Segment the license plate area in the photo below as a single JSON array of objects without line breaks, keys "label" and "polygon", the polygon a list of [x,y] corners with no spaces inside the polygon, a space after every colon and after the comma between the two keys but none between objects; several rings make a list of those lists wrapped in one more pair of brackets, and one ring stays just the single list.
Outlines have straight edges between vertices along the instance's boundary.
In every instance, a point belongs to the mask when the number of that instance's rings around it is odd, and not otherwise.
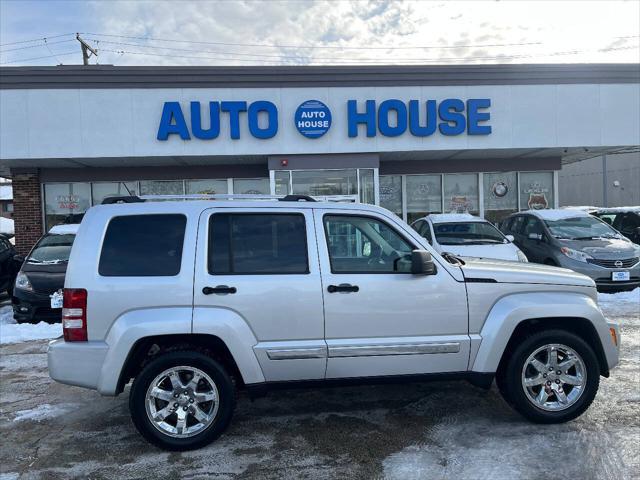
[{"label": "license plate area", "polygon": [[615,271],[617,272],[612,272],[611,277],[612,281],[629,281],[630,279],[630,272],[628,271]]},{"label": "license plate area", "polygon": [[63,306],[63,291],[59,290],[50,295],[50,307],[53,309],[61,309]]}]

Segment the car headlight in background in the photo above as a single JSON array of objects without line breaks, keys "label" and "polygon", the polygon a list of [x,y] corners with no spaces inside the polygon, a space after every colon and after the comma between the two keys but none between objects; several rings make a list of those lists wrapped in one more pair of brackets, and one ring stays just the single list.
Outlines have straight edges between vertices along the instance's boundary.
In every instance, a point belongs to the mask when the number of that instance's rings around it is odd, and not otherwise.
[{"label": "car headlight in background", "polygon": [[560,250],[564,255],[574,260],[586,263],[588,259],[592,259],[593,257],[586,253],[566,247],[561,247]]},{"label": "car headlight in background", "polygon": [[33,288],[26,274],[22,272],[19,272],[16,277],[15,284],[15,288],[27,291],[33,291]]},{"label": "car headlight in background", "polygon": [[526,256],[522,251],[518,249],[517,252],[518,261],[521,262],[528,262],[528,260]]}]

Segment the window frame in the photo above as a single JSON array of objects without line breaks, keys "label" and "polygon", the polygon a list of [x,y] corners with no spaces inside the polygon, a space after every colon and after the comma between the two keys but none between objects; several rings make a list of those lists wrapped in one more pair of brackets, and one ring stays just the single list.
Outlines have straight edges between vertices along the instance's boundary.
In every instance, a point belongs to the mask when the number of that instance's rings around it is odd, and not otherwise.
[{"label": "window frame", "polygon": [[[207,223],[207,246],[205,254],[207,262],[206,269],[207,274],[214,277],[231,276],[277,275],[308,275],[311,273],[310,268],[310,261],[308,237],[308,224],[306,215],[301,212],[260,212],[250,211],[236,212],[214,211],[209,216]],[[209,259],[209,253],[212,249],[211,234],[212,223],[214,215],[241,216],[255,215],[270,216],[298,216],[302,217],[304,224],[304,248],[306,260],[306,270],[303,272],[262,272],[240,273],[236,272],[216,273],[211,271]],[[233,249],[233,238],[231,228],[229,230],[230,267],[234,266],[232,262],[234,256]]]},{"label": "window frame", "polygon": [[379,222],[385,225],[393,231],[404,241],[412,247],[411,251],[423,249],[419,246],[416,246],[415,242],[407,238],[407,236],[402,234],[387,221],[374,215],[354,213],[333,212],[324,212],[322,216],[322,223],[327,257],[328,257],[331,273],[335,275],[349,274],[354,275],[381,275],[379,274],[388,275],[412,275],[411,271],[407,272],[398,272],[370,271],[366,272],[358,271],[335,271],[334,269],[333,260],[329,248],[327,224],[325,220],[326,216],[356,217],[361,218],[368,218]]},{"label": "window frame", "polygon": [[[98,257],[98,265],[97,272],[99,277],[104,278],[175,278],[180,276],[183,270],[183,266],[185,246],[185,241],[187,237],[187,229],[189,220],[186,214],[173,212],[171,213],[151,213],[147,214],[143,213],[137,213],[125,215],[115,215],[109,218],[104,233],[100,246],[100,251]],[[184,221],[184,225],[181,248],[179,266],[178,270],[175,274],[169,275],[104,275],[100,270],[105,243],[110,225],[114,219],[128,217],[134,217],[137,216],[176,216],[183,217]]]}]

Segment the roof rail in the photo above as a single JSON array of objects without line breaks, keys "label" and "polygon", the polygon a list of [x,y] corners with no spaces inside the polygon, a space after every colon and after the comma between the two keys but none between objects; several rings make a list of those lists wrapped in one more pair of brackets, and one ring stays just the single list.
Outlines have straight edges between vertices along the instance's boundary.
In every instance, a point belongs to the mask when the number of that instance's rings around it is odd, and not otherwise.
[{"label": "roof rail", "polygon": [[304,201],[317,202],[313,197],[306,195],[287,195],[283,196],[255,194],[191,194],[189,195],[154,195],[132,196],[120,196],[106,197],[102,202],[103,205],[125,203],[136,203],[157,200],[274,200],[290,202]]}]

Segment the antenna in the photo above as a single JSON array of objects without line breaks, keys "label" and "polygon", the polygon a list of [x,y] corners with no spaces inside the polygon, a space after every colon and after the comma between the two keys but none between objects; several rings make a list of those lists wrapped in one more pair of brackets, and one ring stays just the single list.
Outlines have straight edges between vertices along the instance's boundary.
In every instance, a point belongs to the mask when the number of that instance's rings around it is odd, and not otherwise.
[{"label": "antenna", "polygon": [[81,46],[83,58],[83,64],[88,65],[89,58],[93,55],[98,56],[97,48],[95,49],[80,37],[79,33],[77,33],[76,38],[79,42]]}]

